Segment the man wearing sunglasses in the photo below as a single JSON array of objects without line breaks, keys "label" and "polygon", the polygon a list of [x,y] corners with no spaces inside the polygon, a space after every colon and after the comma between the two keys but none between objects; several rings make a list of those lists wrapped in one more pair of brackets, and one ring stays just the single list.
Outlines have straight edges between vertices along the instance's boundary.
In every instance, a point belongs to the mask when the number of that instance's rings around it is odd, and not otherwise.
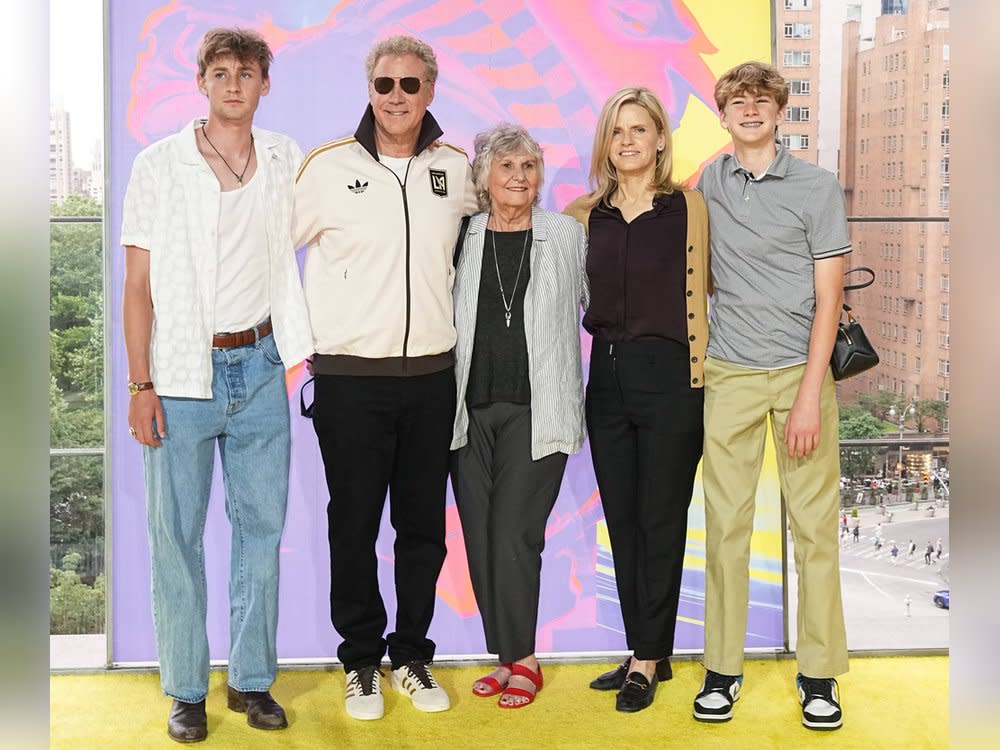
[{"label": "man wearing sunglasses", "polygon": [[[316,347],[313,422],[323,458],[330,497],[328,514],[331,567],[331,620],[343,640],[337,651],[346,671],[345,708],[356,719],[379,719],[383,714],[380,663],[388,651],[393,688],[410,697],[416,709],[431,712],[447,710],[451,702],[428,669],[436,645],[426,637],[434,609],[436,582],[446,554],[444,506],[455,398],[452,255],[461,218],[477,209],[466,153],[439,140],[443,132],[429,112],[438,70],[434,51],[413,37],[396,36],[375,44],[365,60],[370,103],[353,137],[332,141],[313,150],[305,159],[296,180],[293,231],[296,246],[308,245],[304,283]],[[395,630],[386,636],[387,617],[378,583],[377,538],[387,490],[396,537],[393,549],[397,605]]]}]

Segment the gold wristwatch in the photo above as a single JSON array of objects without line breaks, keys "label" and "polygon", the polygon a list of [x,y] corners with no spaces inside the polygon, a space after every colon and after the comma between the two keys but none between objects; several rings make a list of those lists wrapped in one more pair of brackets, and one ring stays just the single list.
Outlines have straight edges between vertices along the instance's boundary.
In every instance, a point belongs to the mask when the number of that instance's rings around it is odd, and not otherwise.
[{"label": "gold wristwatch", "polygon": [[135,395],[144,390],[152,390],[154,386],[152,382],[148,381],[144,382],[128,382],[128,390],[130,397]]}]

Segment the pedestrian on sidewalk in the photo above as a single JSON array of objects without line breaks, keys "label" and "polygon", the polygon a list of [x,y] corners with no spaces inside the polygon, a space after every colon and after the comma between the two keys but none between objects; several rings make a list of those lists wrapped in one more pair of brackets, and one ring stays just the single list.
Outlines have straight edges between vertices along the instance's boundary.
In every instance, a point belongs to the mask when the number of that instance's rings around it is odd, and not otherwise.
[{"label": "pedestrian on sidewalk", "polygon": [[908,556],[912,558],[916,551],[917,545],[911,538],[908,543]]},{"label": "pedestrian on sidewalk", "polygon": [[941,537],[939,537],[936,543],[936,555],[935,559],[940,561],[943,551],[943,543]]},{"label": "pedestrian on sidewalk", "polygon": [[899,549],[894,540],[891,544],[890,555],[891,553],[892,562],[895,564],[898,560]]},{"label": "pedestrian on sidewalk", "polygon": [[853,526],[853,540],[855,543],[859,542],[860,534],[860,530],[858,525]]},{"label": "pedestrian on sidewalk", "polygon": [[926,566],[932,564],[932,556],[935,550],[934,545],[928,540],[925,550],[924,558]]}]

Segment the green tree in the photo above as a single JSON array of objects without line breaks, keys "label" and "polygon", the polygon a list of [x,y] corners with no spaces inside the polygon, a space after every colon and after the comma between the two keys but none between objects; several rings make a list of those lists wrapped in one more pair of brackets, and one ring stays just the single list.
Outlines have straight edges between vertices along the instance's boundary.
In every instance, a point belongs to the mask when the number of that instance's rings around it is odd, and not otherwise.
[{"label": "green tree", "polygon": [[934,399],[921,399],[915,402],[915,414],[918,432],[925,432],[929,431],[928,420],[932,420],[935,428],[940,430],[943,422],[947,416],[948,412],[948,402]]},{"label": "green tree", "polygon": [[[883,422],[873,414],[863,410],[848,411],[846,417],[842,409],[842,417],[839,424],[839,435],[841,439],[877,439],[883,437]],[[842,475],[853,478],[873,473],[873,464],[878,451],[877,446],[857,445],[841,446],[840,450]]]},{"label": "green tree", "polygon": [[897,416],[900,410],[907,405],[902,401],[899,395],[891,391],[881,390],[879,391],[871,391],[859,394],[857,398],[857,403],[879,419],[893,421],[899,417],[890,416],[890,410],[894,410]]},{"label": "green tree", "polygon": [[99,575],[92,586],[81,581],[77,568],[80,562],[80,554],[70,553],[63,557],[60,568],[50,567],[50,634],[83,634],[104,632],[105,579],[103,575]]}]

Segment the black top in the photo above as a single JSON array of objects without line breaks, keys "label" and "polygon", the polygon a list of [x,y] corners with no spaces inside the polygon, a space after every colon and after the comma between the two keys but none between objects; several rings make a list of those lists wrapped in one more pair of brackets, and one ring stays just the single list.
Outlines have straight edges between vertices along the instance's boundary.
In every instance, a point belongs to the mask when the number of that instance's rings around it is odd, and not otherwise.
[{"label": "black top", "polygon": [[583,319],[583,327],[594,336],[611,341],[629,341],[654,338],[669,339],[688,346],[685,297],[686,283],[685,247],[687,231],[687,206],[682,192],[655,196],[652,208],[627,223],[618,208],[602,203],[592,210],[589,217],[589,243],[586,266],[590,287],[590,305]]},{"label": "black top", "polygon": [[[471,407],[500,402],[529,404],[531,395],[528,368],[528,357],[523,316],[525,293],[530,277],[531,231],[497,232],[486,230],[477,306],[477,314],[466,402]],[[503,282],[503,291],[511,308],[510,326],[506,324],[506,314],[497,277],[498,266]],[[519,263],[522,270],[515,286]],[[497,257],[494,261],[494,240]],[[525,257],[521,264],[522,248]]]}]

